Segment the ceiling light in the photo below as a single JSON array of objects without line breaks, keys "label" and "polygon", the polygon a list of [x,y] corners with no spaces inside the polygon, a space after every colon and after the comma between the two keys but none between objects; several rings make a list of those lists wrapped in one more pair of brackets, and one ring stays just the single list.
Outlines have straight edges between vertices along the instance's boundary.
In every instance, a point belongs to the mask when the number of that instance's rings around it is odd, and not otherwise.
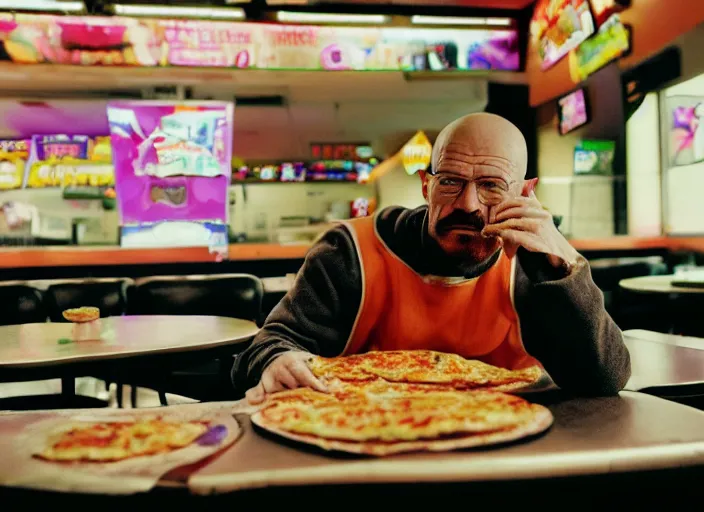
[{"label": "ceiling light", "polygon": [[81,1],[68,1],[46,0],[0,0],[0,9],[34,11],[49,11],[70,12],[85,11],[85,4]]},{"label": "ceiling light", "polygon": [[383,15],[347,14],[315,13],[298,12],[280,11],[276,13],[278,22],[301,23],[328,23],[351,24],[383,24],[387,22],[387,16]]},{"label": "ceiling light", "polygon": [[512,24],[512,20],[508,18],[488,18],[486,19],[486,23],[487,25],[496,26],[509,26]]},{"label": "ceiling light", "polygon": [[511,19],[507,18],[486,18],[470,17],[430,16],[416,15],[411,17],[411,23],[421,25],[478,25],[507,26],[511,25]]},{"label": "ceiling light", "polygon": [[213,8],[159,5],[138,5],[116,4],[113,8],[114,13],[118,15],[129,16],[150,16],[155,17],[190,18],[229,19],[245,19],[245,12],[240,8]]}]

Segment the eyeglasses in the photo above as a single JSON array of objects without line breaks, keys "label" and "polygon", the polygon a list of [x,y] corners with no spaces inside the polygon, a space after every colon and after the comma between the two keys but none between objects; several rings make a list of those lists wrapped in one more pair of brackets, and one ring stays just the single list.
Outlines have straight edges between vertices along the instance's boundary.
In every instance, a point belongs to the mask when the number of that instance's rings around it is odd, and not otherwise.
[{"label": "eyeglasses", "polygon": [[510,183],[498,178],[492,178],[488,177],[471,180],[464,179],[457,176],[439,174],[435,176],[435,182],[434,187],[441,196],[454,200],[462,193],[467,185],[473,183],[475,184],[479,201],[483,204],[489,206],[494,206],[499,204],[510,197]]}]

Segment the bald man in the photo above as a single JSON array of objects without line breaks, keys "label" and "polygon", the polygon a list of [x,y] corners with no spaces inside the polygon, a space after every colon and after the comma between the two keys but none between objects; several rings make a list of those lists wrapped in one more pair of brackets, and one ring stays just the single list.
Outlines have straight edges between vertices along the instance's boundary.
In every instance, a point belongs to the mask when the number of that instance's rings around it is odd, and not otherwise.
[{"label": "bald man", "polygon": [[233,382],[253,404],[261,402],[269,393],[305,385],[324,392],[325,386],[313,376],[304,361],[312,353],[328,357],[378,350],[425,349],[454,353],[510,369],[518,369],[537,364],[565,391],[585,395],[610,395],[622,390],[630,376],[630,358],[620,330],[604,309],[602,293],[593,282],[588,264],[560,233],[534,193],[535,180],[525,181],[528,148],[518,128],[499,116],[483,113],[466,116],[445,127],[434,144],[430,173],[420,173],[422,192],[428,204],[414,209],[390,207],[371,217],[347,221],[327,232],[310,250],[291,290],[273,310],[251,346],[235,359]]}]

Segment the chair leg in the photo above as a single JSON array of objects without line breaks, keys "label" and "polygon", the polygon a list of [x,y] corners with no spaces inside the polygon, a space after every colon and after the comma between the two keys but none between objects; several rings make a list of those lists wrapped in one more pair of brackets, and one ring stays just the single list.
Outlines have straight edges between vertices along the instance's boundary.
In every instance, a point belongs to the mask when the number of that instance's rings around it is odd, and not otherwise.
[{"label": "chair leg", "polygon": [[117,404],[118,408],[123,408],[123,387],[122,383],[118,382],[116,384],[116,396]]},{"label": "chair leg", "polygon": [[131,385],[131,394],[130,392],[131,400],[131,404],[132,408],[137,408],[137,395],[138,387],[134,385]]}]

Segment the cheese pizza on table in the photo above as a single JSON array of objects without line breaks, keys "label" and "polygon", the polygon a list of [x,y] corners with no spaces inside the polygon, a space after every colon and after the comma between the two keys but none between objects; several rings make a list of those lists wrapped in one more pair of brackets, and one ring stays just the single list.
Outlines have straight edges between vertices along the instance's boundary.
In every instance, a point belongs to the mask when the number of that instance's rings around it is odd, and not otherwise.
[{"label": "cheese pizza on table", "polygon": [[400,386],[377,380],[374,385],[349,383],[333,387],[329,393],[322,393],[306,388],[284,391],[270,396],[261,409],[252,416],[252,422],[261,428],[285,438],[317,446],[324,449],[379,456],[412,451],[442,451],[507,442],[538,434],[548,429],[554,420],[551,412],[543,406],[531,403],[520,397],[493,391],[461,391],[450,389],[441,390]]},{"label": "cheese pizza on table", "polygon": [[45,445],[36,452],[34,456],[48,461],[65,462],[113,462],[138,457],[168,453],[188,446],[209,431],[209,423],[200,421],[169,421],[159,418],[147,418],[133,421],[80,422],[68,423],[49,436]]},{"label": "cheese pizza on table", "polygon": [[315,376],[325,381],[332,380],[359,382],[367,382],[382,379],[389,382],[440,385],[457,389],[479,389],[501,391],[509,391],[521,389],[536,383],[542,376],[542,370],[536,366],[518,370],[510,370],[498,367],[475,360],[468,360],[458,355],[427,350],[406,351],[373,351],[367,353],[327,358],[312,355],[308,364]]}]

